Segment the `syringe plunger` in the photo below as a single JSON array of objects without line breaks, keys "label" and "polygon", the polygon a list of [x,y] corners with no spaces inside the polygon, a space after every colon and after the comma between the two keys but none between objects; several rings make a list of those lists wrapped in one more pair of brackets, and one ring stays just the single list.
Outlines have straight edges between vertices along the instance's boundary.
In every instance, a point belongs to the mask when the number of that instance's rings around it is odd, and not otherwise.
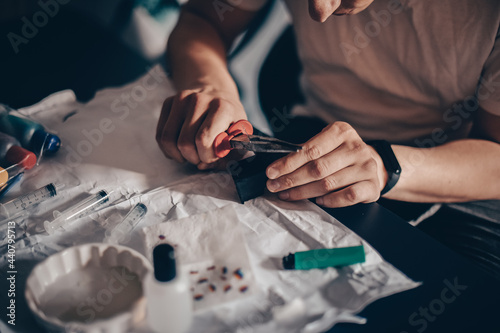
[{"label": "syringe plunger", "polygon": [[51,222],[46,220],[44,223],[45,230],[50,234],[54,233],[54,231],[60,227],[63,227],[72,221],[80,218],[96,210],[100,206],[109,201],[109,195],[106,191],[102,190],[95,194],[90,196],[79,203],[69,208],[62,213],[56,210],[53,213],[55,219]]},{"label": "syringe plunger", "polygon": [[45,186],[44,186],[26,194],[20,196],[6,203],[0,205],[0,219],[12,218],[23,214],[27,214],[30,208],[58,195],[59,191],[64,187],[64,184],[55,184],[51,183]]},{"label": "syringe plunger", "polygon": [[147,207],[142,203],[137,203],[117,225],[113,228],[107,231],[106,232],[106,237],[105,242],[116,243],[126,241],[126,238],[139,222],[147,213]]}]

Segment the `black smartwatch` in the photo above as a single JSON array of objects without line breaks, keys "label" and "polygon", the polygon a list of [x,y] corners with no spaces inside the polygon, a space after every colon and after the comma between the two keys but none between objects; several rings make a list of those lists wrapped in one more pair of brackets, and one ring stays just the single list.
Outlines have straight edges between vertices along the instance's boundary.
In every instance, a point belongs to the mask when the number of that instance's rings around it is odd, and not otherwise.
[{"label": "black smartwatch", "polygon": [[383,195],[389,191],[395,186],[398,181],[400,177],[401,172],[401,168],[397,159],[391,147],[390,143],[384,140],[373,140],[369,141],[366,141],[366,143],[374,148],[380,156],[383,162],[385,168],[388,174],[388,178],[387,182],[385,186],[381,191],[381,195]]}]

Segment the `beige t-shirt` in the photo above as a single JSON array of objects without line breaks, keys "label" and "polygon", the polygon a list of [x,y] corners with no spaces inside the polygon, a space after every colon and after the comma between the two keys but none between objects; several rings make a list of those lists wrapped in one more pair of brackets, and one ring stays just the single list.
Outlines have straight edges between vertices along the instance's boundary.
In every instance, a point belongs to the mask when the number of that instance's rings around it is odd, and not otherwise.
[{"label": "beige t-shirt", "polygon": [[319,116],[329,122],[342,120],[351,124],[364,139],[385,139],[392,142],[421,146],[431,146],[466,136],[475,111],[480,107],[493,114],[500,115],[500,1],[494,0],[375,0],[364,12],[349,16],[333,16],[323,23],[314,22],[308,15],[308,0],[285,0],[291,13],[296,34],[299,56],[303,65],[301,84],[306,100],[306,104],[296,107],[293,112]]}]

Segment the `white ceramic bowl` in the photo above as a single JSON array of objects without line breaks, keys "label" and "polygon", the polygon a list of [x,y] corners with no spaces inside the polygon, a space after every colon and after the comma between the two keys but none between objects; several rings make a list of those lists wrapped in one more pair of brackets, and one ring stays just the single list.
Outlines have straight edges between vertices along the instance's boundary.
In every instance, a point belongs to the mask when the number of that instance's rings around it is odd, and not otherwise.
[{"label": "white ceramic bowl", "polygon": [[147,274],[152,271],[152,266],[146,258],[135,250],[123,246],[98,243],[91,243],[66,249],[49,257],[34,268],[27,280],[25,294],[28,305],[41,325],[51,332],[121,333],[130,331],[136,325],[144,319],[146,314],[146,302],[142,286],[142,282]]}]

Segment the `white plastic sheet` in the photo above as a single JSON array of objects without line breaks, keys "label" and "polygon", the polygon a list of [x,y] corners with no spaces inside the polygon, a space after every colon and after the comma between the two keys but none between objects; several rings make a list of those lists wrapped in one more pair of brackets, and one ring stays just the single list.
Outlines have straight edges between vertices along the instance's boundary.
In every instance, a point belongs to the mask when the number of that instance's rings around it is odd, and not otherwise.
[{"label": "white plastic sheet", "polygon": [[185,275],[190,281],[192,292],[194,310],[209,309],[221,304],[241,299],[256,292],[257,287],[242,232],[242,225],[238,222],[235,206],[229,205],[223,208],[213,210],[181,219],[144,228],[143,231],[147,236],[144,249],[145,253],[150,253],[153,248],[159,244],[167,243],[174,246],[177,256],[177,260],[182,266]]}]

